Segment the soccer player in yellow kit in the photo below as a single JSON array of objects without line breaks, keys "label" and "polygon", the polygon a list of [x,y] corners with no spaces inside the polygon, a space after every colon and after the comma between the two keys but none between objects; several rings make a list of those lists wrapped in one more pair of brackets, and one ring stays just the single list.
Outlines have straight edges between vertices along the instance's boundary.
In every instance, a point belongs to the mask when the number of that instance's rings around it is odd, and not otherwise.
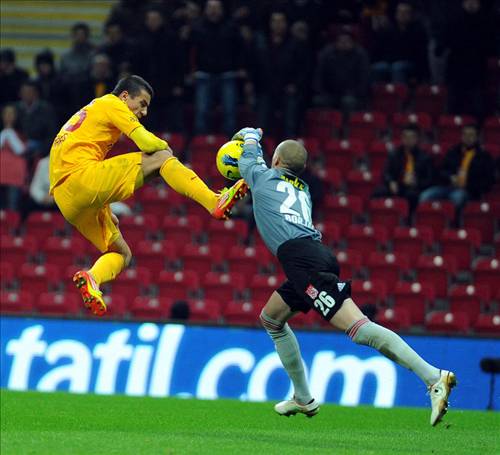
[{"label": "soccer player in yellow kit", "polygon": [[[85,304],[94,314],[101,315],[106,312],[106,306],[99,288],[99,284],[112,280],[129,264],[132,254],[118,227],[118,219],[112,214],[109,203],[127,199],[149,179],[160,175],[171,188],[199,203],[217,219],[226,219],[236,201],[245,195],[248,188],[242,179],[230,188],[220,193],[215,193],[192,171],[179,162],[166,142],[148,131],[140,124],[139,119],[146,116],[153,94],[151,86],[139,76],[133,75],[121,79],[111,93],[95,99],[70,118],[57,134],[50,152],[50,192],[64,217],[103,254],[88,271],[81,270],[74,275],[73,281],[80,291]],[[131,138],[141,151],[105,159],[106,155],[119,138],[122,133]]]}]

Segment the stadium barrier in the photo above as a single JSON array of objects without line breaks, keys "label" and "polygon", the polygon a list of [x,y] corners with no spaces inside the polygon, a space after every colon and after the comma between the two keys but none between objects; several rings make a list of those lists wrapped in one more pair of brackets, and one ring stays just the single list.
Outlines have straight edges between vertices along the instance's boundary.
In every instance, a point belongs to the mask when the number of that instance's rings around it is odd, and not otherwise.
[{"label": "stadium barrier", "polygon": [[[231,398],[252,401],[279,400],[290,396],[291,388],[271,341],[263,330],[231,327],[209,327],[172,324],[133,323],[3,317],[0,321],[1,347],[1,387],[13,390],[63,391],[80,393],[194,397],[206,399]],[[368,348],[356,345],[341,333],[296,331],[313,393],[319,401],[351,406],[366,404],[381,407],[406,406],[429,406],[425,387],[415,375]],[[500,339],[404,336],[406,340],[431,363],[457,372],[459,386],[452,396],[451,404],[454,408],[485,409],[488,403],[489,375],[480,370],[480,360],[484,357],[497,355],[500,350]],[[494,408],[498,409],[500,399],[497,395]]]}]

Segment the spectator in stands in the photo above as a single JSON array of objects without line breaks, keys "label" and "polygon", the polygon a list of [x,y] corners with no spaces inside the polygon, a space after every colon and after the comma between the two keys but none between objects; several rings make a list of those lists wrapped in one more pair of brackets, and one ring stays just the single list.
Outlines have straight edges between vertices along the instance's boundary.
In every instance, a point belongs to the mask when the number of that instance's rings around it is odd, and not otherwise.
[{"label": "spectator in stands", "polygon": [[16,56],[14,50],[10,49],[2,49],[0,52],[0,86],[2,89],[0,92],[0,107],[7,103],[18,101],[20,88],[24,81],[28,79],[28,73],[24,70],[16,66]]},{"label": "spectator in stands", "polygon": [[49,193],[50,184],[49,183],[49,156],[46,156],[38,161],[29,189],[29,200],[24,203],[22,209],[22,218],[24,219],[33,211],[53,211],[58,210],[53,197]]},{"label": "spectator in stands", "polygon": [[148,116],[147,124],[155,131],[178,131],[182,130],[183,104],[183,87],[186,59],[180,41],[175,32],[165,25],[165,21],[162,11],[156,8],[151,8],[145,13],[144,30],[138,37],[138,45],[139,51],[134,65],[136,73],[142,75],[155,89],[154,108]]},{"label": "spectator in stands", "polygon": [[87,104],[93,99],[104,95],[111,92],[115,84],[115,78],[113,74],[111,59],[105,54],[96,54],[92,60],[91,70],[87,77],[77,84],[74,84],[72,92],[72,101],[73,107],[72,112]]},{"label": "spectator in stands", "polygon": [[241,48],[242,50],[242,41],[238,30],[234,24],[224,19],[224,9],[221,0],[207,0],[203,17],[190,32],[190,45],[194,58],[195,120],[195,134],[206,134],[210,131],[208,119],[216,92],[220,91],[223,110],[223,129],[225,134],[231,135],[236,128],[237,84],[237,76],[243,72]]},{"label": "spectator in stands", "polygon": [[468,200],[477,200],[492,188],[494,181],[494,166],[492,156],[482,148],[478,139],[478,128],[474,125],[464,125],[462,132],[462,142],[451,148],[445,156],[439,175],[440,185],[432,187],[423,192],[420,197],[420,202],[424,202],[436,200],[451,200],[457,209],[457,225],[459,218],[460,212]]},{"label": "spectator in stands", "polygon": [[71,83],[79,81],[83,77],[90,71],[92,57],[95,49],[90,40],[90,28],[86,23],[80,22],[73,25],[71,32],[72,47],[61,56],[59,72],[61,76],[66,83]]},{"label": "spectator in stands", "polygon": [[109,58],[111,62],[111,66],[114,72],[114,76],[116,77],[123,71],[130,71],[133,59],[134,59],[137,51],[135,43],[125,37],[122,26],[119,22],[107,22],[105,25],[105,43],[99,47],[97,51],[99,53],[106,54]]},{"label": "spectator in stands", "polygon": [[[17,118],[17,112],[16,107],[12,104],[8,104],[3,107],[1,116],[2,126],[0,133],[0,153],[12,153],[21,157],[26,151],[26,143],[18,131]],[[0,207],[16,210],[18,209],[22,194],[21,187],[9,185],[1,185],[0,192]]]},{"label": "spectator in stands", "polygon": [[494,39],[493,26],[487,11],[482,6],[480,0],[462,0],[462,12],[457,19],[449,21],[446,27],[442,43],[438,43],[435,52],[439,55],[448,49],[446,76],[449,92],[449,112],[456,114],[471,114],[482,120],[484,113],[484,96],[483,92],[487,74],[487,66],[488,56],[494,53]]},{"label": "spectator in stands", "polygon": [[409,221],[411,221],[412,215],[417,205],[420,193],[427,188],[432,183],[433,173],[433,167],[431,158],[419,147],[420,131],[416,125],[410,124],[405,127],[401,134],[401,145],[389,153],[383,172],[383,185],[374,192],[373,197],[401,197],[407,199],[409,206]]},{"label": "spectator in stands", "polygon": [[317,90],[319,94],[315,104],[337,108],[347,113],[357,110],[363,109],[367,101],[369,77],[369,59],[365,50],[355,42],[353,36],[346,30],[340,30],[334,44],[327,45],[320,53],[318,58],[317,79]]},{"label": "spectator in stands", "polygon": [[301,46],[288,34],[288,21],[284,11],[273,11],[269,19],[269,32],[256,37],[255,47],[256,51],[254,63],[250,69],[256,98],[258,122],[264,130],[271,131],[276,122],[274,118],[276,110],[282,111],[283,127],[280,133],[287,137],[296,137],[298,126],[298,113],[303,93],[304,84],[307,76],[307,72],[301,59]]},{"label": "spectator in stands", "polygon": [[35,81],[40,91],[41,98],[52,105],[57,115],[57,124],[65,120],[69,114],[67,104],[67,97],[68,93],[65,84],[62,79],[56,71],[54,61],[54,54],[48,49],[38,53],[35,57],[35,67],[37,74]]},{"label": "spectator in stands", "polygon": [[39,88],[34,81],[28,80],[22,84],[20,91],[21,100],[16,105],[18,113],[20,129],[27,139],[27,147],[25,155],[28,163],[28,169],[31,169],[35,160],[48,154],[57,129],[57,121],[53,107],[47,101],[40,99],[40,93]]},{"label": "spectator in stands", "polygon": [[378,29],[374,30],[372,36],[373,44],[372,53],[372,63],[373,81],[380,82],[407,83],[414,79],[419,82],[428,78],[429,69],[428,58],[428,37],[425,29],[421,23],[415,19],[413,7],[409,1],[398,2],[393,23],[387,19],[380,22]]},{"label": "spectator in stands", "polygon": [[8,104],[2,108],[2,128],[0,134],[0,142],[1,150],[8,149],[16,155],[23,155],[26,150],[26,144],[19,131],[17,110],[14,104]]}]

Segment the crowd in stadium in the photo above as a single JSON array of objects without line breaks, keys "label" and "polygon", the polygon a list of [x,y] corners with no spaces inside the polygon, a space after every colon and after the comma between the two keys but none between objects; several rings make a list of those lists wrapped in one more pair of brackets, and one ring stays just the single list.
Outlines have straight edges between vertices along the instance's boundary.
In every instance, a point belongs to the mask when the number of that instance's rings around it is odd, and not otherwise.
[{"label": "crowd in stadium", "polygon": [[[468,201],[489,200],[497,211],[500,173],[500,64],[499,2],[482,0],[444,1],[315,1],[301,0],[279,1],[119,1],[103,26],[103,41],[96,44],[86,23],[73,25],[67,51],[58,62],[49,48],[35,55],[33,77],[17,66],[14,49],[0,50],[0,91],[2,153],[7,150],[25,161],[26,173],[24,185],[1,185],[1,208],[19,211],[23,220],[34,210],[57,210],[48,191],[48,155],[54,136],[71,115],[91,100],[111,92],[117,81],[125,75],[139,74],[154,87],[155,95],[145,124],[151,131],[168,132],[180,140],[171,142],[176,153],[196,168],[196,137],[228,137],[246,124],[262,127],[269,147],[284,138],[302,137],[310,157],[310,168],[303,177],[310,185],[317,221],[326,225],[334,220],[347,233],[352,220],[373,220],[366,199],[396,197],[406,201],[401,222],[423,226],[422,218],[415,217],[418,206],[436,200],[452,201],[452,213],[445,216],[441,227],[464,227],[463,211]],[[349,206],[349,221],[342,224],[337,216],[343,195],[362,199],[363,209]],[[491,222],[482,244],[493,245],[495,227]],[[249,204],[238,211],[252,226]],[[336,243],[334,227],[325,237],[329,243]],[[214,152],[210,157],[213,168],[217,141],[209,143]],[[130,208],[122,205],[121,209],[130,214]]]}]

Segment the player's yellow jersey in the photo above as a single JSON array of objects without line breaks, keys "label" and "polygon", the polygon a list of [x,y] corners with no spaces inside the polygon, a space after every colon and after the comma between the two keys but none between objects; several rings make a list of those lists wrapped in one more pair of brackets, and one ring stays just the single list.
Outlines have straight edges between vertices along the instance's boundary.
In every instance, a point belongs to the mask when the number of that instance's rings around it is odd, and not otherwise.
[{"label": "player's yellow jersey", "polygon": [[71,117],[67,123],[61,128],[54,141],[50,153],[50,162],[49,173],[51,194],[56,186],[69,175],[86,166],[89,162],[102,161],[123,132],[128,137],[137,127],[141,126],[136,116],[123,101],[113,94],[108,94],[94,100]]}]

